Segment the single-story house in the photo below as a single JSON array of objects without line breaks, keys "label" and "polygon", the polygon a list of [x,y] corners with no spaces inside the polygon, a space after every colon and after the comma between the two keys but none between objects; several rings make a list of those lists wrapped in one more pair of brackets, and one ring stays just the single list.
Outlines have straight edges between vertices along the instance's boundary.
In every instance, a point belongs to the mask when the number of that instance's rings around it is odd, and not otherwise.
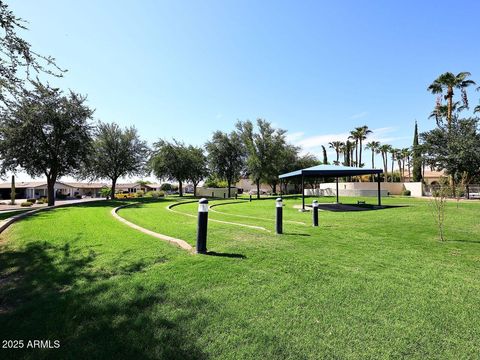
[{"label": "single-story house", "polygon": [[[78,195],[92,197],[99,197],[101,189],[108,186],[106,183],[90,183],[68,182],[61,182],[57,181],[54,187],[56,196],[61,197],[70,197],[72,198]],[[47,185],[46,181],[41,181],[39,182],[16,182],[15,186],[16,198],[21,199],[34,198],[47,197]],[[0,195],[1,199],[10,199],[11,187],[11,182],[6,182],[4,183],[0,183]]]},{"label": "single-story house", "polygon": [[139,191],[147,192],[152,191],[160,191],[161,187],[161,184],[156,184],[148,183],[150,184],[132,183],[118,183],[120,184],[116,184],[116,192],[122,192],[135,193]]}]

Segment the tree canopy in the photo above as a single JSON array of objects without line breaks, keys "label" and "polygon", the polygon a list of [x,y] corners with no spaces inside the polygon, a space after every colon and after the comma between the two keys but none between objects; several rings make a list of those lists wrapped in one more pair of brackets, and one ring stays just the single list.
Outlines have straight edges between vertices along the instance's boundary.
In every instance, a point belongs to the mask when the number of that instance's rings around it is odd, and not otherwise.
[{"label": "tree canopy", "polygon": [[9,171],[15,171],[19,167],[23,168],[27,174],[33,177],[46,176],[48,189],[48,204],[53,205],[55,200],[54,185],[59,177],[67,175],[78,175],[81,164],[88,160],[92,142],[91,138],[92,128],[88,121],[92,115],[93,111],[85,105],[86,98],[71,91],[68,95],[64,95],[59,89],[44,85],[39,82],[33,82],[34,89],[30,91],[24,91],[19,101],[12,103],[11,107],[2,110],[0,125],[0,159],[2,172]]},{"label": "tree canopy", "polygon": [[215,131],[212,136],[212,139],[205,144],[206,149],[208,154],[207,157],[210,170],[220,179],[227,181],[228,191],[228,198],[231,195],[230,186],[238,181],[244,169],[245,157],[245,150],[244,145],[238,133],[234,132],[229,134],[219,131]]},{"label": "tree canopy", "polygon": [[455,182],[457,182],[463,179],[467,185],[472,179],[480,174],[480,142],[479,120],[475,118],[458,119],[455,115],[450,124],[441,124],[436,128],[430,131],[420,134],[423,141],[423,148],[430,164],[434,165],[439,170],[445,169]]},{"label": "tree canopy", "polygon": [[189,179],[191,170],[191,162],[187,148],[184,143],[176,140],[169,142],[165,140],[160,140],[154,144],[154,151],[150,160],[150,167],[156,177],[160,179],[166,179],[170,181],[177,181],[179,185],[179,195],[183,197],[183,183]]},{"label": "tree canopy", "polygon": [[131,127],[123,129],[116,123],[104,123],[100,122],[95,131],[95,137],[89,161],[83,172],[92,179],[104,179],[108,178],[112,181],[111,190],[112,199],[115,197],[115,189],[118,178],[127,176],[142,175],[145,173],[146,166],[149,150],[146,142],[141,140],[135,128]]},{"label": "tree canopy", "polygon": [[10,103],[12,99],[21,96],[27,82],[30,77],[32,71],[37,74],[44,73],[56,76],[61,76],[64,71],[57,66],[53,57],[40,55],[32,49],[30,44],[18,35],[18,31],[27,30],[26,22],[15,15],[4,1],[0,1],[0,27],[3,31],[0,37],[0,77],[0,103]]}]

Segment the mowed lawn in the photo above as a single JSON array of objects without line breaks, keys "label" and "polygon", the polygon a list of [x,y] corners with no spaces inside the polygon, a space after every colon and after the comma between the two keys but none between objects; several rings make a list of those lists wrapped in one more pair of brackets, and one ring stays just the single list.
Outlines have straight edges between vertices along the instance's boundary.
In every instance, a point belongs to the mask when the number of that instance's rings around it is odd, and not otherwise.
[{"label": "mowed lawn", "polygon": [[[320,211],[320,227],[311,227],[311,213],[301,213],[293,206],[301,203],[300,198],[285,198],[284,235],[273,233],[275,206],[273,199],[253,201],[215,201],[209,219],[261,227],[254,228],[209,221],[208,248],[212,255],[193,255],[174,246],[138,232],[115,220],[109,212],[119,203],[107,202],[93,203],[41,213],[18,223],[0,236],[0,339],[60,339],[61,347],[55,350],[0,350],[0,357],[117,359],[132,358],[222,359],[415,358],[477,358],[479,353],[480,323],[480,202],[449,203],[447,209],[447,242],[439,242],[433,216],[427,201],[404,198],[385,198],[386,209],[348,212]],[[120,210],[119,215],[142,226],[195,244],[197,203],[180,204],[169,211],[166,207],[179,199],[167,199]],[[343,198],[341,202],[352,203],[359,199]],[[334,202],[332,198],[321,198],[319,202]]]}]

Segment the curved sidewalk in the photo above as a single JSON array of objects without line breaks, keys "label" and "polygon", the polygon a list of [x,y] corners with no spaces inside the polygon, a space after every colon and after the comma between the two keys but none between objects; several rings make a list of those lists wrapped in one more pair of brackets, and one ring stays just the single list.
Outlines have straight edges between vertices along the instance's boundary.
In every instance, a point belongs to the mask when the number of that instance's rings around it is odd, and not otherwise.
[{"label": "curved sidewalk", "polygon": [[139,204],[140,203],[132,203],[126,204],[112,209],[111,214],[118,220],[128,226],[143,233],[174,244],[180,247],[185,250],[189,251],[193,251],[193,247],[185,241],[180,239],[175,238],[146,229],[131,222],[123,218],[117,214],[117,211],[123,208]]}]

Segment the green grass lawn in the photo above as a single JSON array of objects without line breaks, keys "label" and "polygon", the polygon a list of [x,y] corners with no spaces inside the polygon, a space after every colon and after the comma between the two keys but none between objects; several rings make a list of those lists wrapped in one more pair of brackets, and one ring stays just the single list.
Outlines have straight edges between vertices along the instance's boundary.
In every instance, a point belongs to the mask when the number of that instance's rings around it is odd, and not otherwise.
[{"label": "green grass lawn", "polygon": [[[32,358],[63,358],[116,359],[133,358],[222,359],[415,358],[477,358],[480,334],[480,238],[479,203],[449,203],[447,209],[447,242],[438,242],[434,220],[427,201],[404,198],[384,199],[388,209],[344,212],[320,211],[320,227],[311,227],[311,213],[300,213],[294,206],[300,204],[300,198],[284,199],[284,236],[274,234],[274,200],[244,201],[212,201],[218,205],[209,214],[210,219],[264,227],[268,231],[215,222],[209,222],[208,249],[213,255],[192,255],[170,244],[137,232],[114,219],[109,212],[119,203],[107,202],[92,203],[40,213],[16,224],[0,236],[0,339],[59,339],[62,347],[57,350],[0,350],[0,358],[4,355]],[[180,204],[169,211],[165,207],[181,200],[172,198],[120,210],[119,215],[142,226],[195,244],[196,225],[197,203]],[[357,199],[341,198],[342,203],[354,203]],[[320,202],[334,202],[333,198],[321,198]]]}]

